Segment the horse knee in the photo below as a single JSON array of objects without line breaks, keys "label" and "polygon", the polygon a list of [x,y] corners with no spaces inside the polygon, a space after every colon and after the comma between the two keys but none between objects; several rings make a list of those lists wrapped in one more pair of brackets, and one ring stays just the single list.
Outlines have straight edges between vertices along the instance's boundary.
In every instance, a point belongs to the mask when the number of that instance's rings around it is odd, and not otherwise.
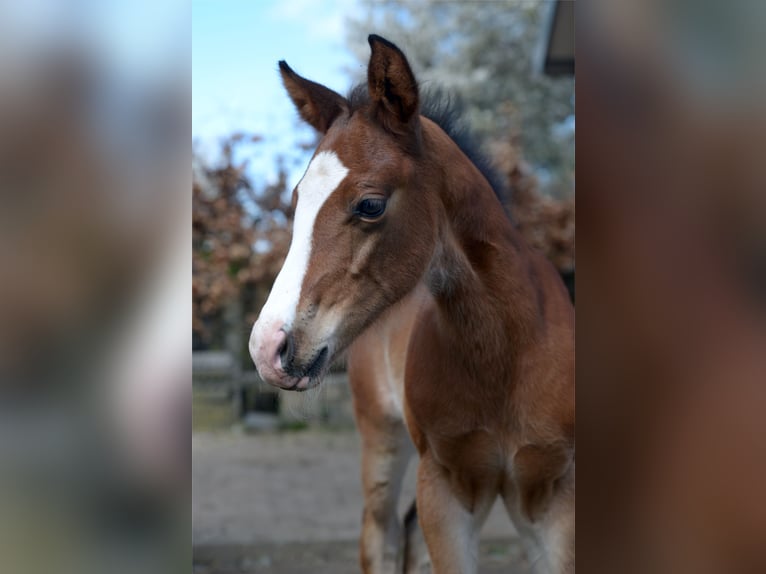
[{"label": "horse knee", "polygon": [[396,513],[395,503],[387,493],[376,491],[368,492],[365,498],[363,513],[363,520],[382,524],[388,522]]},{"label": "horse knee", "polygon": [[521,509],[527,519],[533,523],[538,521],[547,514],[553,500],[565,486],[564,482],[569,472],[572,462],[571,454],[567,449],[558,445],[543,446],[533,445],[526,445],[517,452],[514,458],[515,478],[520,496]]}]

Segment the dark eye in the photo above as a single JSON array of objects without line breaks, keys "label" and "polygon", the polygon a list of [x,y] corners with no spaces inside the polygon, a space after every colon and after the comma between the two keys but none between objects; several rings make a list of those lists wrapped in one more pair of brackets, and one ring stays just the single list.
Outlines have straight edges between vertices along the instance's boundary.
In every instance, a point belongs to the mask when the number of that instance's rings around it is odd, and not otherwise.
[{"label": "dark eye", "polygon": [[383,215],[386,207],[387,198],[381,197],[368,197],[361,200],[356,206],[355,213],[359,216],[365,219],[376,219]]}]

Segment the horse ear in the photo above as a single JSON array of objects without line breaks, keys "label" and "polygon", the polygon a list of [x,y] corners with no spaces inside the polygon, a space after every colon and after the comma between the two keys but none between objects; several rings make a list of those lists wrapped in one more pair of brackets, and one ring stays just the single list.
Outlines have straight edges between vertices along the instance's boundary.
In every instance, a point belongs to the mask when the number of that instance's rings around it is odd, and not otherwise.
[{"label": "horse ear", "polygon": [[380,117],[390,127],[390,119],[402,124],[406,124],[412,119],[418,120],[419,97],[417,83],[406,57],[399,48],[390,42],[379,36],[372,34],[367,38],[371,48],[371,55],[368,67],[368,89],[371,101],[377,106],[382,113]]},{"label": "horse ear", "polygon": [[322,85],[304,78],[295,73],[283,59],[279,64],[280,72],[284,86],[303,120],[322,133],[326,133],[332,123],[340,113],[349,108],[347,100],[337,93]]}]

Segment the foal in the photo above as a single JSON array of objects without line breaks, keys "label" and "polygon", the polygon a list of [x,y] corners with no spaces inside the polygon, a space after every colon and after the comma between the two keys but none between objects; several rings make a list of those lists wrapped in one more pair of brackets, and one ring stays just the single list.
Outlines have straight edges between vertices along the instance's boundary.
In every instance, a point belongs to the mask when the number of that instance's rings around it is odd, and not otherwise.
[{"label": "foal", "polygon": [[417,489],[418,515],[435,574],[477,572],[478,531],[498,494],[541,572],[574,573],[574,311],[556,270],[540,255],[531,251],[509,221],[490,184],[439,125],[421,115],[418,86],[406,58],[396,46],[372,34],[366,97],[347,98],[301,77],[280,61],[283,83],[303,119],[324,135],[293,196],[296,206],[293,238],[288,256],[251,334],[250,351],[262,378],[286,390],[304,390],[318,385],[331,362],[348,348],[349,374],[363,446],[364,516],[362,538],[362,564],[364,572],[401,572],[400,530],[394,505],[408,456],[409,434],[420,456]]}]

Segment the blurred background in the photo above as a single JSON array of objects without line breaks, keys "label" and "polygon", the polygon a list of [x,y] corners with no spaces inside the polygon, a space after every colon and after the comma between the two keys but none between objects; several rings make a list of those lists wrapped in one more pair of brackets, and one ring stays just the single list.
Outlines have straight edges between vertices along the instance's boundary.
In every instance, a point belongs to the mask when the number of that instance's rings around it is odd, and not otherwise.
[{"label": "blurred background", "polygon": [[[403,48],[424,90],[442,89],[462,112],[462,128],[472,133],[510,191],[508,208],[527,239],[553,261],[574,294],[574,81],[572,4],[539,1],[439,2],[418,0],[378,3],[344,0],[324,2],[194,2],[193,6],[193,407],[193,535],[195,568],[200,572],[358,572],[357,544],[362,510],[359,451],[346,375],[341,363],[314,394],[280,393],[259,380],[247,348],[250,330],[288,251],[292,224],[290,198],[319,140],[311,128],[302,124],[282,86],[276,63],[283,58],[300,74],[344,94],[366,78],[369,33],[379,33]],[[489,573],[528,567],[505,513],[497,508],[485,530],[482,563]],[[414,462],[402,497],[402,515],[414,496]]]},{"label": "blurred background", "polygon": [[46,573],[165,572],[188,567],[190,389],[188,288],[191,266],[189,255],[191,204],[189,200],[190,12],[187,2],[35,0],[0,4],[0,387],[0,572]]},{"label": "blurred background", "polygon": [[766,571],[766,419],[763,408],[766,403],[766,169],[763,161],[766,138],[765,2],[665,1],[632,2],[606,1],[577,2],[578,323],[577,328],[578,566],[586,572],[720,573]]}]

